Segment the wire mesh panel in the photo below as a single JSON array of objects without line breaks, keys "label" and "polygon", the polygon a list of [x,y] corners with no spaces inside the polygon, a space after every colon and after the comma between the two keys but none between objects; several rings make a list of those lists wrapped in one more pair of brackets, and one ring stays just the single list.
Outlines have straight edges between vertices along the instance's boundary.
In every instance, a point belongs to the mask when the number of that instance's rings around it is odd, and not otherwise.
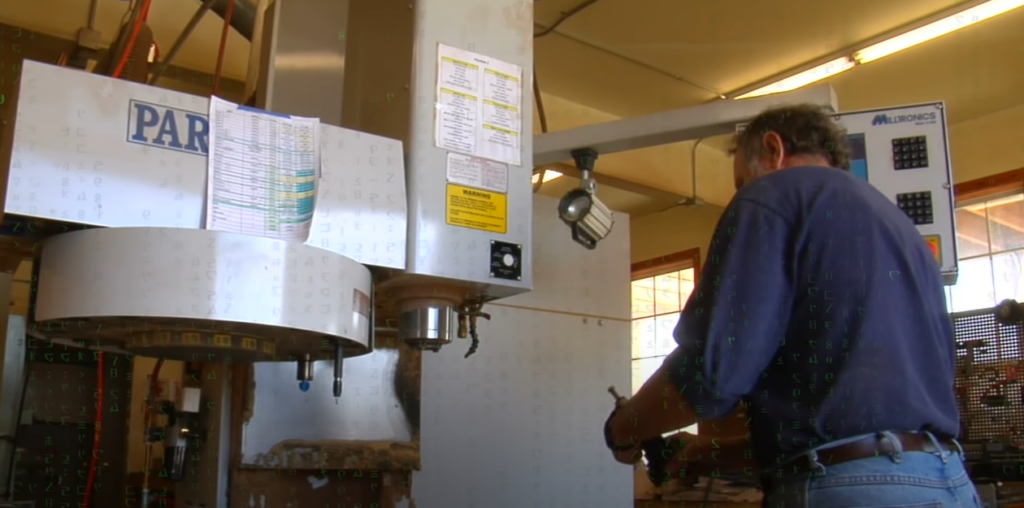
[{"label": "wire mesh panel", "polygon": [[965,441],[977,441],[998,440],[1024,446],[1024,395],[1020,378],[1020,370],[1024,355],[1021,325],[1004,326],[997,322],[992,309],[983,310],[952,314],[957,348],[957,374],[955,384],[960,408],[963,431],[962,436]]}]

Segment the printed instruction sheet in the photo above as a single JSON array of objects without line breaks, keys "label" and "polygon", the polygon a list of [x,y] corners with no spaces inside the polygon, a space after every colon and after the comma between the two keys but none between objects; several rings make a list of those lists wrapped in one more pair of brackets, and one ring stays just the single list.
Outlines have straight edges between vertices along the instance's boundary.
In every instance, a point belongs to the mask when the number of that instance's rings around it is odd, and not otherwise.
[{"label": "printed instruction sheet", "polygon": [[435,133],[435,143],[439,148],[518,166],[521,162],[521,141],[522,67],[474,53],[439,44],[438,57],[437,111]]},{"label": "printed instruction sheet", "polygon": [[447,156],[447,182],[468,186],[504,194],[508,192],[508,168],[507,164],[451,152]]},{"label": "printed instruction sheet", "polygon": [[246,234],[283,240],[305,242],[308,238],[314,211],[320,168],[320,119],[292,117],[238,105],[212,96],[210,103],[206,229]]}]

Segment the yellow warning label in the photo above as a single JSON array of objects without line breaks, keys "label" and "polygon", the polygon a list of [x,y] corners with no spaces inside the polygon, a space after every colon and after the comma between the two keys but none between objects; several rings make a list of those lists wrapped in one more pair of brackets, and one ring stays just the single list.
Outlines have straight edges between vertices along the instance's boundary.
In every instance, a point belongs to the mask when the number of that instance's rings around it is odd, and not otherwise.
[{"label": "yellow warning label", "polygon": [[471,63],[458,60],[448,57],[442,57],[441,59],[442,61],[461,66],[467,67],[474,70],[478,69],[477,65]]},{"label": "yellow warning label", "polygon": [[255,338],[245,337],[242,339],[241,346],[243,349],[255,351],[258,350],[258,342]]},{"label": "yellow warning label", "polygon": [[190,332],[182,333],[182,343],[185,345],[199,345],[201,342],[201,337],[199,333]]},{"label": "yellow warning label", "polygon": [[477,97],[472,95],[457,91],[452,90],[445,88],[441,88],[441,92],[453,95],[473,102],[477,101]]},{"label": "yellow warning label", "polygon": [[275,344],[269,341],[264,341],[262,349],[263,353],[269,355],[273,356],[276,352],[276,348]]},{"label": "yellow warning label", "polygon": [[[484,99],[484,104],[498,108],[503,109],[512,113],[517,113],[518,109],[512,106],[507,105]],[[505,131],[513,134],[517,134],[513,131]],[[490,127],[489,125],[485,125],[484,128]]]},{"label": "yellow warning label", "polygon": [[515,131],[488,124],[486,124],[481,127],[485,130],[494,131],[512,136],[516,136],[518,135]]},{"label": "yellow warning label", "polygon": [[941,237],[938,235],[927,235],[923,237],[932,253],[937,263],[942,266]]},{"label": "yellow warning label", "polygon": [[517,77],[490,69],[485,69],[485,74],[489,74],[501,77],[510,80],[514,82],[518,82],[519,80]]},{"label": "yellow warning label", "polygon": [[224,334],[217,334],[213,336],[213,345],[217,347],[231,347],[232,343],[231,336]]},{"label": "yellow warning label", "polygon": [[503,194],[484,191],[467,187],[449,184],[447,188],[446,209],[446,223],[449,225],[503,234],[507,232],[507,197]]}]

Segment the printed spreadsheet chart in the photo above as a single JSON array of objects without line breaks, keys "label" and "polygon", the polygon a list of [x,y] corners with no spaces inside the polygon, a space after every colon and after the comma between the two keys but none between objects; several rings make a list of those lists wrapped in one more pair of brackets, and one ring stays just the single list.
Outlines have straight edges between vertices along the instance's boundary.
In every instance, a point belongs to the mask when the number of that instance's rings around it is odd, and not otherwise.
[{"label": "printed spreadsheet chart", "polygon": [[291,117],[240,106],[214,97],[210,106],[209,162],[206,229],[253,235],[290,241],[304,241],[308,238],[314,210],[320,162],[319,119]]}]

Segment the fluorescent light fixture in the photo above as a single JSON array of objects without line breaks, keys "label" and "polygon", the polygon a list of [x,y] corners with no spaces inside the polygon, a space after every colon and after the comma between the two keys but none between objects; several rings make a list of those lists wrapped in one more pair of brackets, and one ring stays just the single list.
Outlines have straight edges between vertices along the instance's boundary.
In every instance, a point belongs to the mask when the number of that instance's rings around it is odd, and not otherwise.
[{"label": "fluorescent light fixture", "polygon": [[855,52],[852,58],[846,57],[837,59],[734,98],[744,99],[791,91],[838,74],[858,65],[874,61],[985,20],[1024,6],[1024,0],[991,0],[929,24],[893,37]]},{"label": "fluorescent light fixture", "polygon": [[860,64],[868,63],[939,37],[1015,9],[1024,5],[1024,0],[991,0],[984,3],[968,9],[956,14],[891,38],[858,51],[854,55],[854,60]]},{"label": "fluorescent light fixture", "polygon": [[735,99],[744,99],[791,91],[838,74],[855,66],[856,62],[848,57],[842,57],[789,77],[769,85],[736,97]]},{"label": "fluorescent light fixture", "polygon": [[541,177],[541,173],[543,173],[543,182],[546,183],[563,176],[563,174],[559,172],[551,170],[544,170],[544,171],[532,174],[532,183],[537,184]]}]

